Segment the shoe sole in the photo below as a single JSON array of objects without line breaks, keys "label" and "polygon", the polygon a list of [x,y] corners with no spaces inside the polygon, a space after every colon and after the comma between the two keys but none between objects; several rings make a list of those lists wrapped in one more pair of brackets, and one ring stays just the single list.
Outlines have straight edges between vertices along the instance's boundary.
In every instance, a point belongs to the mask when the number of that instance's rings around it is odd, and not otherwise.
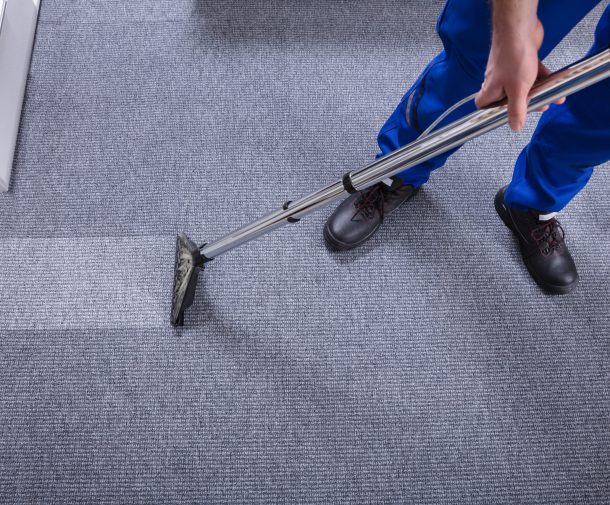
[{"label": "shoe sole", "polygon": [[[369,234],[369,235],[354,244],[346,244],[335,238],[330,231],[328,224],[325,224],[323,231],[323,235],[326,242],[334,251],[347,251],[358,247],[368,241],[379,229],[382,223]],[[398,206],[385,214],[388,215],[394,212],[403,205],[410,200],[419,192],[421,188],[416,188],[409,197],[398,205]]]},{"label": "shoe sole", "polygon": [[[579,284],[579,277],[577,276],[575,280],[571,284],[558,286],[547,282],[541,279],[529,266],[524,260],[523,263],[527,269],[530,275],[538,285],[546,291],[553,294],[567,294],[574,290],[574,288]],[[503,201],[504,192],[499,192],[494,199],[494,203],[495,209],[500,218],[507,228],[515,235],[516,235],[519,242],[518,233],[514,228],[509,217],[507,208]]]}]

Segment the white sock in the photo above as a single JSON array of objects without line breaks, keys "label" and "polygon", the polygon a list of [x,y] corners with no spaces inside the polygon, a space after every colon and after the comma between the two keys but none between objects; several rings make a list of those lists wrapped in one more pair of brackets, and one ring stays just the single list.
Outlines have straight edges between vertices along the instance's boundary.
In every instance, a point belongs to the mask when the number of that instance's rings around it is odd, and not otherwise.
[{"label": "white sock", "polygon": [[546,214],[541,214],[538,216],[538,220],[541,221],[548,221],[554,218],[557,214],[557,212],[554,212]]}]

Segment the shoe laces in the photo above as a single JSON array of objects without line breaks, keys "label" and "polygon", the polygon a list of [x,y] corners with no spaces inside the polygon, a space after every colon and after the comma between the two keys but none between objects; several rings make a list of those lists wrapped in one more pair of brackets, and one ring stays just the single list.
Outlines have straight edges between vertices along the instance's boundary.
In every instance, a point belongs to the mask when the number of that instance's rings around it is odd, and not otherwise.
[{"label": "shoe laces", "polygon": [[374,215],[374,211],[377,210],[383,219],[384,211],[385,194],[381,185],[376,185],[371,189],[360,192],[360,197],[354,204],[357,210],[353,217],[356,217],[358,214],[362,214],[370,220]]},{"label": "shoe laces", "polygon": [[535,242],[538,248],[543,255],[548,256],[555,250],[560,247],[564,240],[564,231],[559,221],[553,218],[532,229],[530,233],[531,237]]}]

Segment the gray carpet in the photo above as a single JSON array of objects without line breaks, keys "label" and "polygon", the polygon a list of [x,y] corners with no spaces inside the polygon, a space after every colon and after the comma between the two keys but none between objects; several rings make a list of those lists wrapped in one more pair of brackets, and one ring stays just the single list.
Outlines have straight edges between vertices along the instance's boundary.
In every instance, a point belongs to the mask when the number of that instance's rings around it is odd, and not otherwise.
[{"label": "gray carpet", "polygon": [[[376,154],[375,134],[406,88],[440,47],[433,28],[441,5],[438,1],[362,0],[213,0],[137,1],[44,0],[34,53],[10,192],[0,196],[0,502],[9,504],[110,503],[148,504],[349,503],[487,504],[492,503],[610,503],[610,212],[608,167],[602,167],[561,217],[583,281],[574,295],[559,298],[543,294],[527,276],[514,241],[492,211],[493,194],[510,178],[513,161],[536,122],[532,117],[525,132],[516,136],[503,129],[465,146],[410,204],[391,216],[376,239],[354,253],[328,252],[319,233],[329,209],[210,263],[184,330],[176,331],[168,325],[175,233],[183,229],[199,241],[210,240],[369,161]],[[555,68],[585,54],[602,5],[548,59]]]}]

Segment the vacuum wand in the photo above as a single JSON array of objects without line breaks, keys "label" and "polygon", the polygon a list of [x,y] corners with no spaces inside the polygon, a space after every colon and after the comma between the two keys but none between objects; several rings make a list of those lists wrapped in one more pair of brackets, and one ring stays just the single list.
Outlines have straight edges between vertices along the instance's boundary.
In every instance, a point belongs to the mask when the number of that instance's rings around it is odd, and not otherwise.
[{"label": "vacuum wand", "polygon": [[[342,179],[296,201],[286,202],[283,207],[213,242],[198,246],[183,233],[177,239],[174,291],[171,319],[173,325],[184,325],[184,311],[192,304],[199,273],[207,262],[228,251],[270,232],[288,223],[294,223],[304,216],[356,192],[361,191],[405,170],[459,146],[470,140],[508,123],[507,100],[496,103],[467,115],[431,133],[424,134],[413,142],[383,157],[364,167],[345,174]],[[610,77],[610,48],[597,54],[583,59],[552,74],[534,86],[529,95],[528,112],[539,108]]]}]

